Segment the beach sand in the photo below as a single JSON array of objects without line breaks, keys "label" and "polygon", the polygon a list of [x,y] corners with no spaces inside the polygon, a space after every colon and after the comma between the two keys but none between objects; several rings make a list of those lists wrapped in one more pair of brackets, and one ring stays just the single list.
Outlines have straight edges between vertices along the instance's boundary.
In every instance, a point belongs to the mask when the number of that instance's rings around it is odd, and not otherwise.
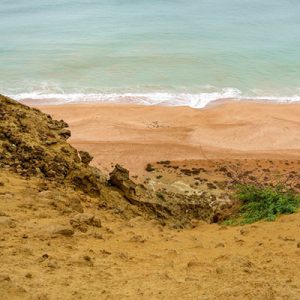
[{"label": "beach sand", "polygon": [[236,159],[300,159],[300,104],[277,104],[250,102],[227,101],[204,109],[195,109],[187,107],[148,106],[116,104],[71,104],[51,106],[38,106],[42,111],[50,114],[56,118],[65,120],[70,126],[73,135],[69,141],[78,149],[90,152],[94,157],[93,164],[105,171],[110,170],[112,164],[119,163],[123,165],[134,173],[139,174],[144,171],[146,164],[162,160],[181,161],[185,160]]}]

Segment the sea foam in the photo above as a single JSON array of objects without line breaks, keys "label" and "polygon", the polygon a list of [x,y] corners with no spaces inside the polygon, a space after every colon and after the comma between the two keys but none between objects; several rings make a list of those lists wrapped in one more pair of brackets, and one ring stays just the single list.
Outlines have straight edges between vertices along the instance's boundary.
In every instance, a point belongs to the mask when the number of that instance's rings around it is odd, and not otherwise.
[{"label": "sea foam", "polygon": [[268,95],[256,96],[250,96],[244,95],[239,89],[233,88],[225,88],[218,92],[188,93],[169,93],[165,92],[143,93],[43,93],[39,92],[23,93],[9,95],[10,97],[19,101],[33,100],[42,105],[57,105],[71,103],[113,103],[149,105],[182,106],[188,106],[194,108],[203,108],[213,102],[221,100],[232,99],[239,101],[245,100],[266,101],[277,103],[287,103],[300,102],[300,95],[282,96],[272,96]]}]

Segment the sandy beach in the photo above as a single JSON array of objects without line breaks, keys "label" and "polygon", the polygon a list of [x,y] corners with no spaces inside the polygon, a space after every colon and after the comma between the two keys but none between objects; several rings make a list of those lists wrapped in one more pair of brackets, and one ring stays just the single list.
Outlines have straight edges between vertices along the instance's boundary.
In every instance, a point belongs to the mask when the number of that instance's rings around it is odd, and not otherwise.
[{"label": "sandy beach", "polygon": [[137,174],[143,171],[147,163],[168,159],[174,161],[212,159],[227,159],[244,158],[267,159],[296,159],[300,157],[300,119],[300,104],[278,104],[228,101],[203,109],[195,109],[187,107],[149,106],[114,104],[81,104],[46,106],[38,106],[42,111],[52,115],[56,118],[65,120],[70,126],[72,133],[70,141],[76,148],[88,151],[94,156],[93,164],[104,170],[111,170],[111,164],[118,162]]}]

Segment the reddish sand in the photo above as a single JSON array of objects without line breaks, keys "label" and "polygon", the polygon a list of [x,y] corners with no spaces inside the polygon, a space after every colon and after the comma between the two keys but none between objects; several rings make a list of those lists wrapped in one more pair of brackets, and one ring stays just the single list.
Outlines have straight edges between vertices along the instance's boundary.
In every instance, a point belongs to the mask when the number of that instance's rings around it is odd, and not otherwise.
[{"label": "reddish sand", "polygon": [[110,167],[111,163],[120,163],[134,172],[140,172],[147,163],[162,160],[180,160],[248,158],[289,159],[300,157],[300,104],[277,104],[229,101],[204,109],[194,109],[186,107],[177,107],[95,104],[78,104],[54,106],[39,106],[41,110],[69,123],[72,134],[70,141],[76,148],[87,150],[95,157],[93,163],[104,170]]}]

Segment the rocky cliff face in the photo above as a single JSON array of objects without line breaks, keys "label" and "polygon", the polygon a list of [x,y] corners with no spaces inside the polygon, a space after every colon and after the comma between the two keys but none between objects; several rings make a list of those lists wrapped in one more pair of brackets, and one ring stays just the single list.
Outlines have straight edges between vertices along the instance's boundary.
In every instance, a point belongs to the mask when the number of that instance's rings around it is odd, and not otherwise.
[{"label": "rocky cliff face", "polygon": [[88,193],[92,194],[99,195],[105,179],[97,169],[89,166],[90,156],[84,152],[79,152],[66,142],[71,134],[66,123],[62,121],[53,120],[51,116],[41,113],[39,110],[22,105],[4,96],[0,96],[0,167],[13,171],[25,177],[30,177],[34,176],[66,184],[72,184],[76,187]]},{"label": "rocky cliff face", "polygon": [[67,124],[63,121],[54,120],[51,116],[43,113],[36,109],[21,104],[11,99],[0,95],[0,170],[8,170],[26,178],[38,178],[44,182],[46,187],[49,182],[77,190],[98,199],[100,207],[110,209],[127,217],[139,215],[157,219],[162,223],[169,223],[176,227],[183,227],[193,219],[199,219],[211,222],[216,220],[217,205],[213,205],[208,197],[193,196],[165,191],[158,193],[148,190],[142,185],[138,185],[129,178],[129,171],[118,165],[108,179],[96,168],[89,166],[92,157],[87,152],[75,150],[67,141],[71,134]]}]

